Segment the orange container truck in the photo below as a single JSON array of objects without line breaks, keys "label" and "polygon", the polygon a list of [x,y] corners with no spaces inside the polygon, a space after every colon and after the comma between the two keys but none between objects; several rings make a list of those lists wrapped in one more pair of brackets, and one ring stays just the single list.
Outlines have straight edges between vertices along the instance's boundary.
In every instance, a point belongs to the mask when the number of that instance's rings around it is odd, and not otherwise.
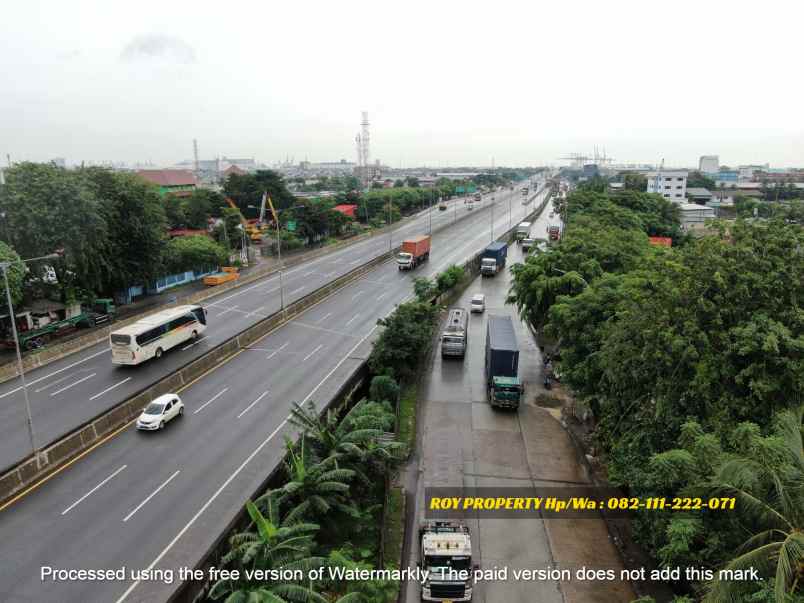
[{"label": "orange container truck", "polygon": [[407,270],[414,269],[422,262],[428,259],[431,246],[431,236],[427,235],[423,235],[403,240],[400,251],[397,256],[398,270]]}]

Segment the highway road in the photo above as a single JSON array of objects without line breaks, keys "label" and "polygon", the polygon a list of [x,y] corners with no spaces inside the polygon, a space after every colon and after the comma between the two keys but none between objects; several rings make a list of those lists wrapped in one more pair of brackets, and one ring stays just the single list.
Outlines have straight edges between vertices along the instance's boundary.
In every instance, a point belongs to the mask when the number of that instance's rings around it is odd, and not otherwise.
[{"label": "highway road", "polygon": [[[434,235],[431,260],[412,273],[400,273],[392,262],[384,264],[267,336],[182,391],[186,414],[161,432],[139,433],[131,426],[5,509],[0,517],[0,601],[166,601],[177,585],[161,581],[143,580],[54,582],[40,579],[40,568],[171,569],[195,565],[283,455],[283,437],[292,433],[286,421],[292,401],[327,401],[368,354],[377,319],[390,313],[398,303],[412,295],[412,277],[433,274],[476,253],[490,240],[491,213],[477,208],[470,217]],[[239,329],[246,323],[246,315],[267,304],[269,283],[261,283],[250,291],[238,291],[212,303],[210,324],[236,321]],[[493,231],[497,236],[509,228],[508,211],[495,211]],[[523,206],[518,195],[512,204],[511,223],[516,223],[534,205]],[[319,272],[338,269],[332,256],[317,264]],[[313,268],[303,267],[295,273],[297,287],[304,286],[305,273]],[[35,384],[40,388],[65,375],[56,374]],[[342,266],[350,256],[345,251],[338,261]],[[213,342],[223,337],[211,328]]]},{"label": "highway road", "polygon": [[[511,280],[510,265],[524,260],[520,245],[511,245],[505,272],[492,278],[478,277],[453,305],[468,308],[471,297],[478,292],[486,295],[486,313],[470,315],[467,357],[463,359],[442,359],[436,347],[431,370],[422,385],[419,402],[417,451],[406,471],[408,492],[412,523],[407,532],[405,567],[415,567],[419,559],[416,527],[424,518],[425,488],[432,486],[528,488],[589,485],[589,481],[578,462],[572,442],[551,410],[538,407],[536,400],[544,391],[542,357],[532,333],[517,315],[516,308],[505,303]],[[622,563],[601,519],[544,519],[536,515],[521,518],[465,519],[472,533],[473,563],[486,570],[509,567],[509,580],[482,582],[473,591],[474,603],[626,603],[635,597],[627,582],[515,581],[512,576],[513,569],[577,569],[583,567],[622,570]],[[526,384],[525,401],[516,412],[494,410],[487,402],[484,363],[488,314],[508,315],[512,318],[520,351],[519,376]],[[551,219],[549,206],[531,227],[533,236],[542,236]],[[408,583],[402,600],[409,603],[420,601],[420,583]]]},{"label": "highway road", "polygon": [[[179,346],[159,360],[135,367],[116,367],[111,364],[108,342],[100,343],[41,368],[26,373],[36,445],[41,448],[68,433],[199,356],[210,348],[280,309],[281,301],[279,275],[274,274],[256,282],[211,298],[204,303],[211,313],[208,328],[196,345]],[[296,300],[395,246],[405,237],[450,228],[459,233],[468,228],[482,230],[483,220],[489,221],[492,194],[488,194],[479,207],[468,213],[461,198],[447,202],[448,211],[439,211],[435,206],[404,222],[388,236],[379,236],[365,240],[284,271],[281,279],[285,305]],[[26,413],[19,378],[0,385],[0,473],[32,454],[26,424]],[[520,210],[521,194],[517,191],[496,194],[497,218],[507,213],[508,199]]]}]

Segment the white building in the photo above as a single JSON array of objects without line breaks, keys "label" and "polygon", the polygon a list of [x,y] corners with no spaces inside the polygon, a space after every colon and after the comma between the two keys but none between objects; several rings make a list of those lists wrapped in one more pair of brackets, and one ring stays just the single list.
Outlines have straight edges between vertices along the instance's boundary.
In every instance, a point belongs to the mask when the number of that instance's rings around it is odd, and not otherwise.
[{"label": "white building", "polygon": [[705,155],[700,157],[699,162],[699,171],[708,174],[717,173],[719,170],[719,155]]},{"label": "white building", "polygon": [[700,229],[704,228],[706,220],[715,218],[715,208],[691,203],[682,203],[679,208],[680,212],[680,221],[682,230],[687,231]]},{"label": "white building", "polygon": [[680,203],[685,202],[686,190],[688,171],[664,171],[646,173],[647,183],[647,192],[661,194],[666,198],[675,202]]}]

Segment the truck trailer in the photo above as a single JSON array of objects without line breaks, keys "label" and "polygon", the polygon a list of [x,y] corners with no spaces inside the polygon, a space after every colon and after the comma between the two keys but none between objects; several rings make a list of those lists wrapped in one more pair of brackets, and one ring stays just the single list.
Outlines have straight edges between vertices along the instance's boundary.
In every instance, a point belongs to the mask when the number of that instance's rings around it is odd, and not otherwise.
[{"label": "truck trailer", "polygon": [[485,368],[489,403],[494,407],[518,408],[523,392],[523,385],[518,376],[518,370],[519,350],[511,316],[489,315],[488,319],[485,358]]},{"label": "truck trailer", "polygon": [[495,241],[487,246],[481,257],[481,264],[480,271],[482,276],[492,276],[496,274],[504,268],[506,262],[508,245],[503,242]]},{"label": "truck trailer", "polygon": [[397,256],[398,270],[407,270],[414,269],[421,263],[428,260],[431,246],[431,236],[427,235],[422,235],[403,240],[400,251]]}]

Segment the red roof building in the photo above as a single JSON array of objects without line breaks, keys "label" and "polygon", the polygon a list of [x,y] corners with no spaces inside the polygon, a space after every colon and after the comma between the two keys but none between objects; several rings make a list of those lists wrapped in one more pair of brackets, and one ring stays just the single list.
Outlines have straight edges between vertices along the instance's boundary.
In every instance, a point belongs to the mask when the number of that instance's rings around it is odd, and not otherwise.
[{"label": "red roof building", "polygon": [[672,238],[668,237],[649,237],[649,243],[655,246],[659,246],[672,247]]},{"label": "red roof building", "polygon": [[349,204],[342,204],[334,206],[333,210],[342,213],[347,216],[354,219],[356,216],[357,205]]},{"label": "red roof building", "polygon": [[197,182],[193,173],[187,170],[183,170],[163,169],[164,170],[141,170],[137,171],[137,175],[150,182],[159,186],[160,196],[169,193],[179,196],[188,196],[195,190]]}]

